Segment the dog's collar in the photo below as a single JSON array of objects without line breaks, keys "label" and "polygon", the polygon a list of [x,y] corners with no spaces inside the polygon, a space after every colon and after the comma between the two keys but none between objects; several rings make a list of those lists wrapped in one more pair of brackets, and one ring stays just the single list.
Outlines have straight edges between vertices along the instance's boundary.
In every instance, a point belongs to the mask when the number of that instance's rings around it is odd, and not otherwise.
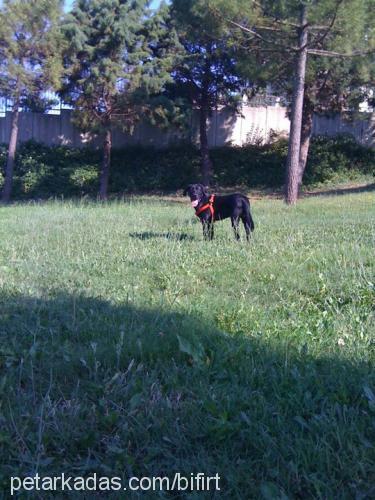
[{"label": "dog's collar", "polygon": [[196,209],[195,215],[198,216],[203,212],[208,209],[209,209],[213,220],[214,216],[214,209],[213,205],[215,197],[214,193],[213,195],[210,196],[208,203],[204,205],[197,210]]}]

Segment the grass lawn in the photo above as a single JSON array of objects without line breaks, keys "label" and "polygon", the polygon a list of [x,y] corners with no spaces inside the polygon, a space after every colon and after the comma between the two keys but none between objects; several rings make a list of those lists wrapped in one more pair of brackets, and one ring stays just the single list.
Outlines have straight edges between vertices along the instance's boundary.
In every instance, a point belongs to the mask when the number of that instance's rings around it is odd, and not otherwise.
[{"label": "grass lawn", "polygon": [[[251,244],[234,242],[228,220],[216,225],[216,239],[209,244],[202,241],[201,229],[188,202],[141,198],[101,206],[89,203],[58,203],[16,205],[0,208],[0,483],[5,498],[9,498],[9,476],[36,474],[85,476],[95,471],[102,476],[173,476],[174,472],[220,474],[220,499],[375,498],[375,450],[374,289],[374,236],[375,198],[373,192],[303,199],[296,208],[288,208],[278,200],[257,200],[252,204],[256,228]],[[188,498],[213,498],[214,494],[191,493]]]}]

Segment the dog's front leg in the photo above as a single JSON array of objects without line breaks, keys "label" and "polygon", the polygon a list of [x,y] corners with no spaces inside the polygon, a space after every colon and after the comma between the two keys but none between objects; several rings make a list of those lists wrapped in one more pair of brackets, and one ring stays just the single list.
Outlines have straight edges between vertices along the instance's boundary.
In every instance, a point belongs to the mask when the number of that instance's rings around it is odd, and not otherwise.
[{"label": "dog's front leg", "polygon": [[209,241],[213,239],[214,233],[214,226],[212,221],[208,220],[203,220],[202,222],[203,230],[203,234],[204,240]]}]

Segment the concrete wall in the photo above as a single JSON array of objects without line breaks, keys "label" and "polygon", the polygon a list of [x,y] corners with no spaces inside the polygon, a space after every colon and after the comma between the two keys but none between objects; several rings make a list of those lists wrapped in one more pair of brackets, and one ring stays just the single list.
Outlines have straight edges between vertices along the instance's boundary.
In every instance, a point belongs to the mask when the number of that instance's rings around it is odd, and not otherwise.
[{"label": "concrete wall", "polygon": [[[241,145],[268,141],[272,132],[288,135],[290,123],[286,115],[286,109],[279,106],[255,107],[244,105],[241,113],[237,114],[224,108],[215,111],[209,121],[208,136],[210,147],[220,146],[226,144]],[[23,142],[31,139],[47,145],[66,145],[74,147],[81,147],[85,146],[96,147],[101,143],[100,138],[94,137],[80,133],[71,123],[71,110],[61,110],[61,114],[39,114],[27,112],[20,113],[19,134],[19,141]],[[153,145],[161,148],[175,144],[186,140],[198,142],[198,115],[194,112],[189,130],[183,135],[179,131],[171,129],[164,131],[142,122],[136,127],[132,135],[123,133],[119,130],[113,130],[113,147],[121,147],[129,145]],[[337,135],[339,133],[351,133],[360,143],[375,146],[375,116],[368,120],[348,122],[337,116],[329,118],[322,116],[314,116],[313,134]],[[8,143],[10,134],[11,114],[6,112],[5,117],[0,117],[0,143]]]},{"label": "concrete wall", "polygon": [[313,122],[313,135],[322,135],[333,136],[341,134],[350,134],[354,136],[359,143],[373,147],[375,146],[375,113],[366,120],[357,120],[353,121],[347,120],[337,114],[337,115],[328,117],[323,115],[315,115]]}]

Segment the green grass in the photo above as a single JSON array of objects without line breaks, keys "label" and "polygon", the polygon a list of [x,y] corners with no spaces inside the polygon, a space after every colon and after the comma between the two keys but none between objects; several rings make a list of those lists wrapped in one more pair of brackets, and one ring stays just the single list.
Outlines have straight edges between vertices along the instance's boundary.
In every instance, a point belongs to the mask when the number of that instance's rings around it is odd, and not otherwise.
[{"label": "green grass", "polygon": [[10,475],[55,474],[87,475],[94,471],[106,476],[172,476],[176,471],[189,475],[193,472],[219,473],[222,499],[374,498],[375,461],[374,444],[375,389],[373,308],[374,290],[373,249],[375,202],[372,192],[341,196],[304,199],[292,210],[277,200],[254,201],[253,210],[256,228],[251,244],[233,242],[229,221],[217,224],[215,241],[203,243],[201,229],[188,203],[142,198],[102,206],[88,203],[58,203],[18,205],[0,208],[0,482],[8,499]]}]

